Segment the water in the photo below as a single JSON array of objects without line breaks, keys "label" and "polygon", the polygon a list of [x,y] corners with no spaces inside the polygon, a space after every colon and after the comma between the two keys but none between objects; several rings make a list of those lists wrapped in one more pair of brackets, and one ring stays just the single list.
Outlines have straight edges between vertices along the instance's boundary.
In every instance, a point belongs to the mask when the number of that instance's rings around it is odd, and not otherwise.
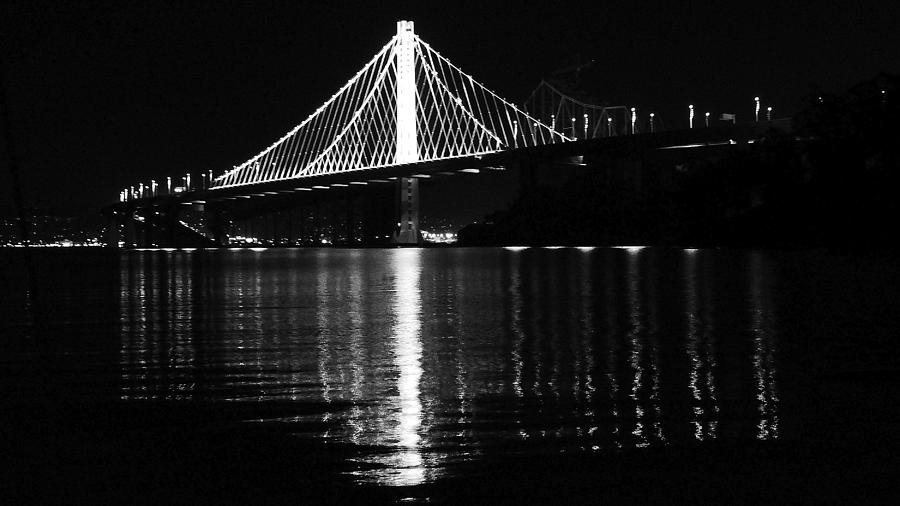
[{"label": "water", "polygon": [[[632,248],[538,248],[450,249],[299,249],[172,251],[38,251],[35,260],[39,274],[33,301],[27,301],[19,251],[2,251],[4,289],[0,294],[6,365],[18,372],[4,378],[4,396],[38,397],[42,387],[27,372],[38,359],[39,333],[47,339],[51,365],[58,374],[52,388],[67,399],[125,404],[151,402],[238,406],[238,423],[262,427],[276,426],[293,437],[351,450],[334,454],[347,465],[342,472],[356,482],[392,486],[436,483],[464,472],[466,464],[565,454],[600,454],[642,449],[801,438],[801,413],[809,407],[802,389],[811,353],[831,372],[883,369],[892,348],[865,354],[844,353],[850,335],[825,336],[847,316],[873,328],[857,330],[871,341],[900,329],[892,309],[897,269],[890,258],[855,259],[823,253]],[[882,293],[860,298],[862,279],[869,279]],[[319,406],[323,409],[287,409],[283,406]]]}]

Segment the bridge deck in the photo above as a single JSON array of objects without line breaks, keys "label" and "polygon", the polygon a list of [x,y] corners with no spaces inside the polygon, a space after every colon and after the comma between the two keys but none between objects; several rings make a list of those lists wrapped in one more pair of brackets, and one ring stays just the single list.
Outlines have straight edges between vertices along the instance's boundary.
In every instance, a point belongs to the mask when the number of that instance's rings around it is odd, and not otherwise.
[{"label": "bridge deck", "polygon": [[437,177],[458,174],[466,174],[465,170],[495,168],[530,160],[565,160],[577,156],[604,156],[621,157],[636,156],[651,150],[674,148],[690,149],[731,143],[744,144],[760,138],[770,131],[791,132],[790,119],[753,123],[755,124],[693,129],[608,137],[508,150],[479,156],[469,156],[433,161],[402,164],[376,169],[344,172],[223,188],[214,188],[132,200],[114,204],[103,209],[103,213],[126,212],[155,207],[197,203],[224,203],[231,200],[268,198],[272,196],[353,186],[384,184],[401,177]]}]

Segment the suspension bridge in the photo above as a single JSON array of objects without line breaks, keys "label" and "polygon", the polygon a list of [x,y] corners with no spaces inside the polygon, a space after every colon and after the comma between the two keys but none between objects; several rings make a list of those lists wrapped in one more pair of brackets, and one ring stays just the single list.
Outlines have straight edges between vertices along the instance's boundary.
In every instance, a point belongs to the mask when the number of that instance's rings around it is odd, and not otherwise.
[{"label": "suspension bridge", "polygon": [[[355,75],[314,112],[280,138],[244,162],[217,175],[212,171],[123,188],[116,203],[103,210],[112,219],[106,235],[109,245],[140,246],[213,246],[228,244],[227,220],[320,200],[327,189],[331,200],[342,194],[348,204],[347,226],[356,221],[367,222],[354,234],[366,243],[388,240],[395,245],[420,243],[419,216],[419,182],[426,179],[514,167],[526,172],[541,163],[586,166],[585,157],[673,147],[727,144],[757,137],[759,128],[712,128],[660,133],[637,130],[634,111],[622,106],[596,106],[572,99],[544,80],[520,108],[477,81],[415,34],[413,21],[399,21],[396,34]],[[205,213],[203,231],[189,225],[180,218],[187,208]],[[354,231],[345,235],[353,243]]]}]

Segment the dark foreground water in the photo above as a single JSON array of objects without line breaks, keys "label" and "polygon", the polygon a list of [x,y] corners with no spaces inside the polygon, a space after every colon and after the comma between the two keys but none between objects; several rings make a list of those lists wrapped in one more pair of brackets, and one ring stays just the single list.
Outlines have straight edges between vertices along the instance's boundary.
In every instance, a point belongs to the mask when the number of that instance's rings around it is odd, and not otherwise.
[{"label": "dark foreground water", "polygon": [[597,483],[605,499],[642,498],[642,488],[661,498],[719,498],[701,493],[706,487],[735,501],[869,498],[890,481],[897,418],[900,270],[891,254],[613,248],[482,249],[111,251],[35,251],[36,282],[28,289],[21,250],[0,250],[4,432],[9,458],[24,464],[9,486],[23,497],[50,490],[61,500],[113,490],[115,498],[215,490],[219,500],[237,497],[292,500],[312,491],[370,491],[378,500],[436,500],[547,489],[588,491]]}]

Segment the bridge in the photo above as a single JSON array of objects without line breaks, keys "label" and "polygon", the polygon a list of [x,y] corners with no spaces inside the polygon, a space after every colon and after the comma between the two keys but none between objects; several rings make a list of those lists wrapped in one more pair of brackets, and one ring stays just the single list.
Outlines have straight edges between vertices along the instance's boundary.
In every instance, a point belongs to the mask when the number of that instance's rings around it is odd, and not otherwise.
[{"label": "bridge", "polygon": [[[491,170],[517,170],[526,185],[541,168],[560,174],[568,167],[590,167],[613,156],[677,147],[697,148],[751,142],[772,125],[716,127],[664,132],[655,132],[652,116],[649,125],[637,124],[634,110],[621,106],[596,106],[571,99],[548,82],[542,82],[521,108],[502,98],[448,60],[415,34],[413,21],[399,21],[396,34],[354,76],[313,113],[272,144],[244,162],[217,175],[210,171],[195,178],[189,173],[175,182],[170,176],[163,184],[152,181],[122,190],[117,203],[102,210],[110,219],[106,241],[111,246],[142,247],[222,246],[229,243],[226,222],[288,208],[311,207],[316,227],[322,201],[341,202],[346,211],[344,242],[367,244],[416,244],[420,242],[419,201],[420,181],[455,176],[474,177]],[[187,213],[200,213],[202,226],[190,225],[181,218]],[[288,237],[296,227],[288,223]]]}]

